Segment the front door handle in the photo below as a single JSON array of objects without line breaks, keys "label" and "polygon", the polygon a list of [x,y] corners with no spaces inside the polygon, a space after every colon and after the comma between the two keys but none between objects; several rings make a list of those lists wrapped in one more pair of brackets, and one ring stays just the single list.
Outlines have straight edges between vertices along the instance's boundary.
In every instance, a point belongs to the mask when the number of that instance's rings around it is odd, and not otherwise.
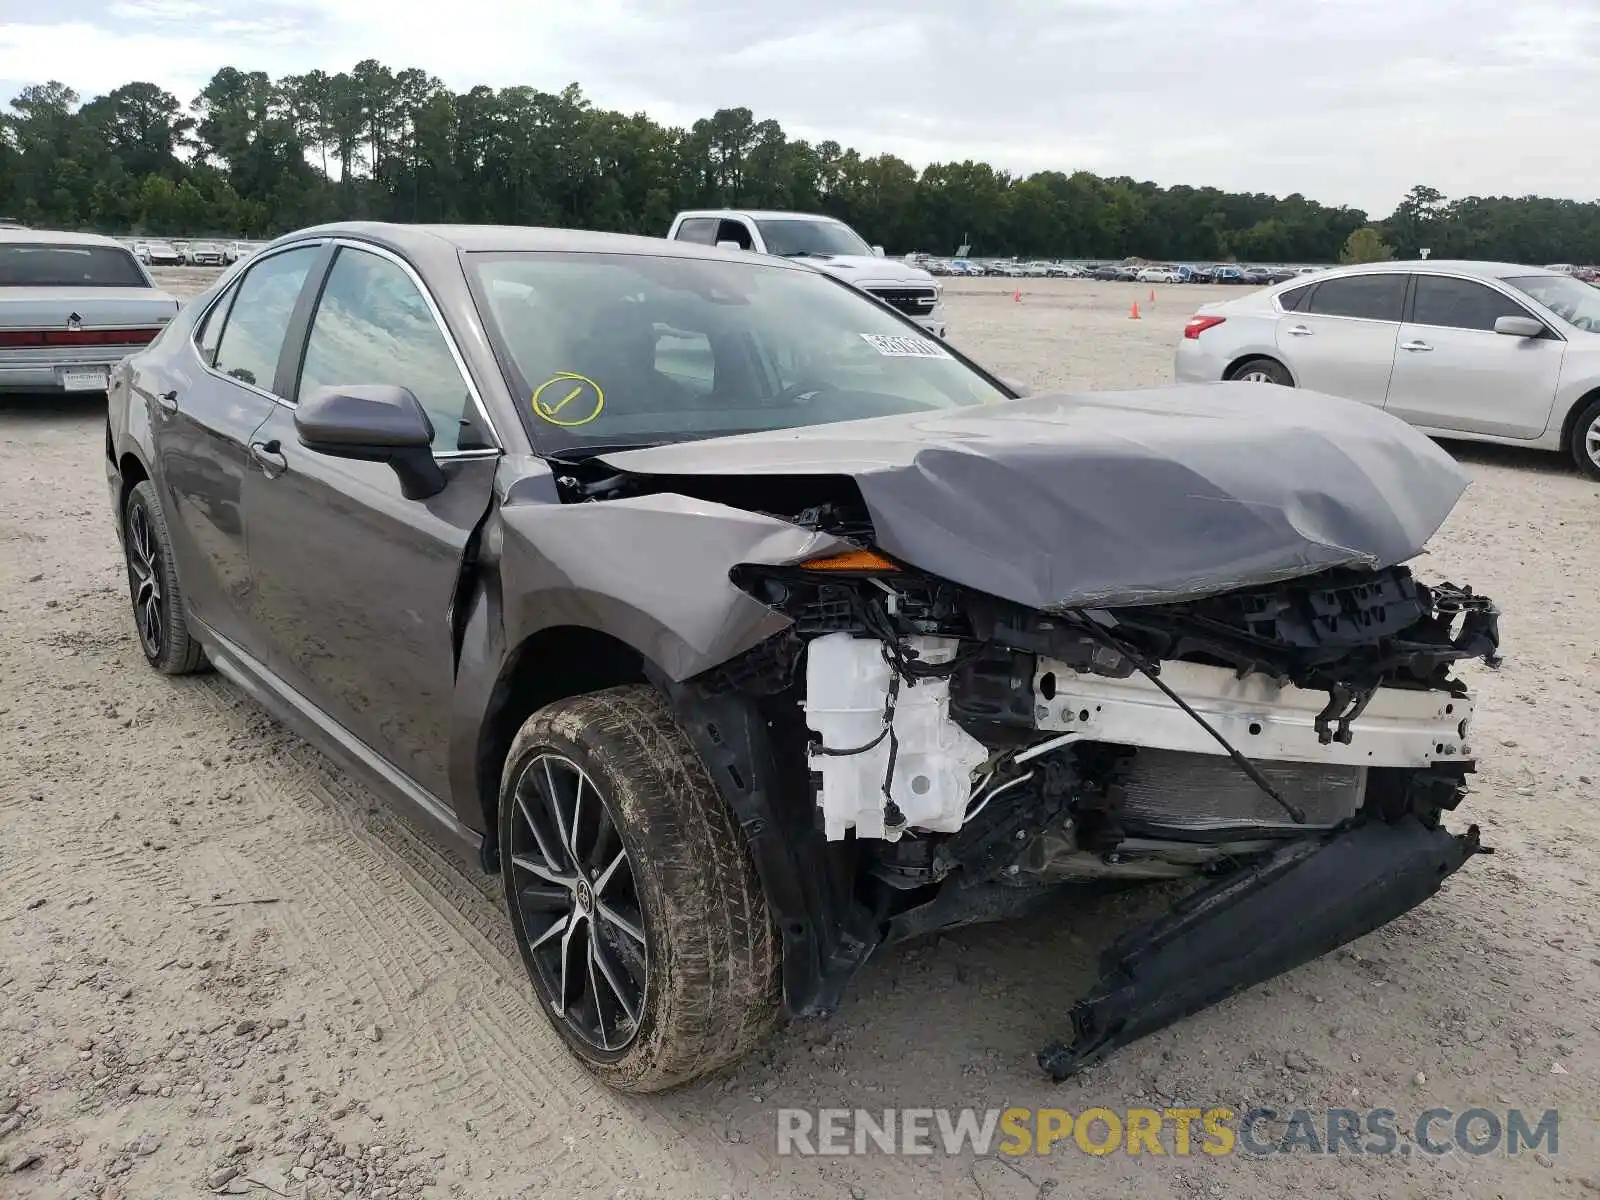
[{"label": "front door handle", "polygon": [[287,459],[281,452],[280,443],[276,439],[265,442],[251,442],[249,448],[250,456],[268,478],[274,478],[287,470]]},{"label": "front door handle", "polygon": [[1409,342],[1401,344],[1400,349],[1412,352],[1431,352],[1432,346],[1424,341],[1414,340]]},{"label": "front door handle", "polygon": [[172,414],[176,413],[179,407],[178,400],[178,393],[176,388],[168,391],[156,394],[155,399],[158,405],[165,413]]},{"label": "front door handle", "polygon": [[1286,332],[1290,335],[1300,337],[1312,335],[1313,331],[1309,328],[1303,325],[1299,325],[1288,328]]}]

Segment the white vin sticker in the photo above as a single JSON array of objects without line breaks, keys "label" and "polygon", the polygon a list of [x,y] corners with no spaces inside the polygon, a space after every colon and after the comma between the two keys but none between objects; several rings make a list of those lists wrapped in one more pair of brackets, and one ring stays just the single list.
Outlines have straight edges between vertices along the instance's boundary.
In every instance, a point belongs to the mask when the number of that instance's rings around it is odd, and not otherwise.
[{"label": "white vin sticker", "polygon": [[881,355],[892,357],[907,357],[947,359],[953,357],[933,339],[910,335],[889,335],[862,333],[861,337]]}]

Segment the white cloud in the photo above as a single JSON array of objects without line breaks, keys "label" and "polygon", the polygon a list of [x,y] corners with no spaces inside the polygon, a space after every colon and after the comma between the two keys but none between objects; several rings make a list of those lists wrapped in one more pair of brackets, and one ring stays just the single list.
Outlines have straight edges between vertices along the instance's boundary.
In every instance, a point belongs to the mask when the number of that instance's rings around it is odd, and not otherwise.
[{"label": "white cloud", "polygon": [[187,102],[223,64],[273,73],[346,69],[362,58],[425,69],[452,86],[527,84],[553,90],[577,80],[596,103],[683,124],[723,106],[743,105],[780,121],[791,134],[926,160],[975,158],[1014,170],[1086,168],[1103,173],[1350,202],[1384,214],[1411,184],[1424,181],[1450,194],[1534,192],[1593,199],[1598,188],[1586,148],[1600,142],[1600,0],[1409,0],[1323,0],[1311,5],[1269,0],[1142,0],[1136,5],[1092,0],[816,0],[805,6],[712,0],[551,0],[516,6],[493,0],[273,0],[247,8],[230,0],[86,0],[67,23],[24,0],[0,0],[0,80],[14,85],[58,77],[88,95],[140,77],[166,86]]}]

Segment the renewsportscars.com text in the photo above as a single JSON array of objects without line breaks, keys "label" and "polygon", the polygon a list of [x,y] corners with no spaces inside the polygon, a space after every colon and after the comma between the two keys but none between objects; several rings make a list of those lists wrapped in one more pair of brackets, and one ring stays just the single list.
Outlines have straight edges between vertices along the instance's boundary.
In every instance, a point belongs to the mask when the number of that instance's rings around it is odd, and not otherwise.
[{"label": "renewsportscars.com text", "polygon": [[777,1109],[777,1153],[810,1156],[973,1154],[1046,1155],[1059,1151],[1092,1155],[1265,1156],[1284,1154],[1400,1156],[1462,1153],[1475,1156],[1559,1151],[1559,1111],[1429,1108],[1407,1119],[1387,1107],[1362,1110],[1343,1108],[1278,1110],[1262,1106],[1240,1111],[1221,1106],[1206,1108],[1090,1108],[1075,1112],[1060,1108],[954,1109]]}]

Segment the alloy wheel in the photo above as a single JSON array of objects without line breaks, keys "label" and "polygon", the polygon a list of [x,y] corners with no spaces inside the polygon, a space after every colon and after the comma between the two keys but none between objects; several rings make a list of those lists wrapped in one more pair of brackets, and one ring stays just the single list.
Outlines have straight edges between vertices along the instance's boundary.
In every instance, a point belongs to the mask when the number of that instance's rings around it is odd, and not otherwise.
[{"label": "alloy wheel", "polygon": [[125,551],[135,618],[141,642],[146,654],[152,659],[159,658],[164,649],[166,632],[160,549],[150,522],[150,516],[143,504],[135,502],[129,509],[125,542]]},{"label": "alloy wheel", "polygon": [[1264,383],[1269,383],[1274,382],[1273,377],[1267,372],[1263,370],[1257,369],[1241,373],[1237,378],[1242,381]]},{"label": "alloy wheel", "polygon": [[631,862],[605,797],[581,766],[562,755],[548,751],[531,756],[514,784],[511,844],[506,847],[512,876],[515,914],[535,968],[536,982],[552,1012],[592,1049],[606,1055],[622,1052],[637,1036],[647,994],[649,959],[648,942]]},{"label": "alloy wheel", "polygon": [[1590,461],[1596,468],[1600,470],[1600,417],[1598,417],[1588,425],[1584,435],[1584,449]]}]

